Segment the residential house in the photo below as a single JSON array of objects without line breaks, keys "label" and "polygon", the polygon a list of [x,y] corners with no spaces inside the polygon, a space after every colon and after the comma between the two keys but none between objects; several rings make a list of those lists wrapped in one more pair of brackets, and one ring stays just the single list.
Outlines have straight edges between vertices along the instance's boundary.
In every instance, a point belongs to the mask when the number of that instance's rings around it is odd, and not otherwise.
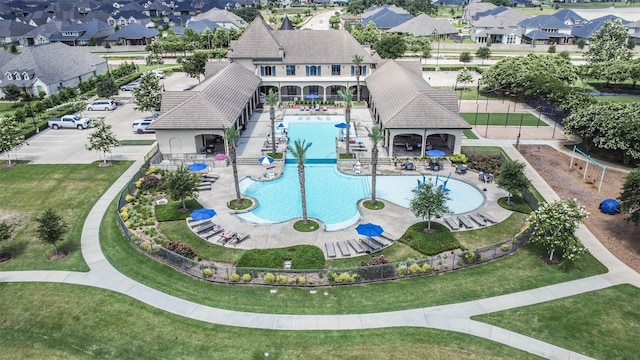
[{"label": "residential house", "polygon": [[102,44],[103,40],[112,34],[114,31],[113,27],[106,23],[96,19],[93,19],[86,23],[77,23],[68,25],[58,32],[53,34],[49,39],[50,42],[61,42],[67,45],[74,46],[99,45]]},{"label": "residential house", "polygon": [[481,2],[478,0],[471,0],[468,5],[464,7],[463,12],[462,18],[463,22],[470,24],[479,18],[475,15],[478,13],[483,13],[490,10],[494,9],[498,6],[488,2]]},{"label": "residential house", "polygon": [[132,10],[118,10],[115,14],[111,15],[107,20],[107,21],[113,28],[118,27],[120,28],[132,23],[145,24],[151,21],[151,18],[140,11]]},{"label": "residential house", "polygon": [[485,16],[480,15],[483,13],[475,13],[478,18],[471,23],[470,36],[471,40],[479,44],[485,44],[489,41],[493,44],[520,44],[522,35],[518,24],[525,19],[527,19],[527,16],[516,10],[498,7],[488,11],[489,15]]},{"label": "residential house", "polygon": [[38,46],[28,47],[20,54],[5,62],[1,61],[0,72],[2,81],[0,89],[10,84],[14,84],[33,95],[37,95],[41,92],[48,94],[57,93],[62,87],[77,86],[80,82],[107,72],[107,62],[104,58],[93,54],[86,48],[70,46],[57,42]]},{"label": "residential house", "polygon": [[35,28],[20,37],[19,38],[19,44],[25,47],[30,46],[41,45],[49,43],[49,38],[55,34],[60,32],[62,28],[68,26],[69,23],[65,21],[53,21]]},{"label": "residential house", "polygon": [[419,36],[436,37],[440,39],[447,38],[452,39],[457,38],[459,32],[451,24],[447,19],[437,19],[425,14],[422,14],[390,29],[386,32],[396,33],[411,34],[414,36]]},{"label": "residential house", "polygon": [[[215,29],[219,27],[226,29],[234,28],[239,29],[248,25],[242,18],[229,11],[214,8],[208,11],[192,17],[192,18],[187,21],[187,27],[191,27],[188,25],[193,22],[207,21],[216,25]],[[214,28],[211,28],[212,31]]]},{"label": "residential house", "polygon": [[379,30],[384,31],[399,25],[415,17],[402,8],[392,5],[383,5],[378,7],[370,7],[361,14],[361,26],[366,26],[369,22],[373,22],[374,24]]},{"label": "residential house", "polygon": [[569,26],[577,26],[582,25],[588,22],[588,20],[584,18],[579,15],[573,10],[564,8],[557,11],[552,16],[559,19],[565,24]]},{"label": "residential house", "polygon": [[155,29],[151,29],[139,23],[130,23],[106,38],[105,41],[114,45],[116,44],[127,45],[146,45],[151,43],[153,39],[159,35],[159,32]]},{"label": "residential house", "polygon": [[591,37],[594,33],[600,30],[606,21],[620,21],[620,23],[626,27],[631,23],[624,19],[612,15],[609,15],[593,19],[586,22],[578,26],[573,27],[571,33],[575,44],[579,39],[584,39],[588,45]]},{"label": "residential house", "polygon": [[162,0],[153,0],[155,1],[150,1],[142,5],[145,9],[143,12],[146,16],[151,17],[163,16],[168,15],[171,11],[170,7]]},{"label": "residential house", "polygon": [[34,29],[34,27],[23,23],[11,20],[2,20],[0,23],[0,45],[8,44],[16,44],[19,42],[19,38],[30,31]]},{"label": "residential house", "polygon": [[573,42],[573,38],[571,34],[572,30],[572,26],[567,25],[563,21],[552,15],[540,15],[523,20],[518,25],[522,34],[522,42],[524,43],[533,45],[537,43],[544,44],[570,44]]}]

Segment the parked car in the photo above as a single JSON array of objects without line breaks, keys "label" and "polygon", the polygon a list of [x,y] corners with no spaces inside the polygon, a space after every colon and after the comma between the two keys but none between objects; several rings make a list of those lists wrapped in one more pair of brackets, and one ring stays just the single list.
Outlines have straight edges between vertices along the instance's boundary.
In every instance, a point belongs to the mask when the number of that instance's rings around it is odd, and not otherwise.
[{"label": "parked car", "polygon": [[153,133],[156,131],[152,130],[146,128],[155,120],[155,117],[149,117],[142,119],[133,121],[132,125],[132,129],[134,133],[140,134],[147,133]]},{"label": "parked car", "polygon": [[125,91],[130,91],[141,86],[139,82],[131,82],[127,84],[120,87],[120,90]]},{"label": "parked car", "polygon": [[51,128],[56,130],[62,128],[75,128],[81,130],[86,129],[91,127],[91,123],[90,119],[86,118],[82,118],[76,115],[65,115],[59,118],[53,118],[49,120],[48,124]]},{"label": "parked car", "polygon": [[159,79],[163,79],[165,78],[165,74],[163,70],[154,70],[152,71]]},{"label": "parked car", "polygon": [[86,106],[87,111],[100,110],[106,111],[108,110],[112,110],[116,109],[117,105],[115,101],[113,100],[96,100]]}]

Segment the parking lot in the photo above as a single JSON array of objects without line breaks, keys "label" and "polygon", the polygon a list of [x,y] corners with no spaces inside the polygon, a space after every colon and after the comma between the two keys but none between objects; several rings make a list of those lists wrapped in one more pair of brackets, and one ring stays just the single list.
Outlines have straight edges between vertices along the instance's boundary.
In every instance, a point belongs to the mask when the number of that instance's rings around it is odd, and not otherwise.
[{"label": "parking lot", "polygon": [[[89,163],[99,161],[102,154],[94,151],[87,151],[88,135],[95,129],[80,130],[74,129],[62,129],[58,130],[46,129],[28,140],[20,150],[10,152],[11,160],[27,160],[37,164]],[[77,115],[93,119],[104,118],[106,122],[112,126],[112,130],[115,134],[118,140],[155,140],[154,133],[137,134],[132,131],[132,121],[150,116],[151,112],[142,112],[135,110],[131,91],[120,91],[120,94],[114,97],[120,104],[114,111],[82,111]],[[108,160],[134,160],[144,154],[151,145],[127,145],[114,148],[111,154],[107,154]],[[188,78],[182,73],[174,73],[160,81],[166,90],[181,91],[185,88],[198,83],[197,79]],[[86,102],[89,103],[97,98],[92,98]]]}]

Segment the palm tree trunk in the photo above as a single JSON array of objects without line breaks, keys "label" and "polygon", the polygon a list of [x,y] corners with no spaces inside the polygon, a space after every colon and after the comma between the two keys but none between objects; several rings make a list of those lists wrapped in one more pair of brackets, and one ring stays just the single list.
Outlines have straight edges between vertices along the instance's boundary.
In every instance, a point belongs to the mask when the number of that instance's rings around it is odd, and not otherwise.
[{"label": "palm tree trunk", "polygon": [[346,143],[346,152],[347,158],[349,158],[350,150],[350,126],[351,118],[350,120],[351,114],[351,109],[352,108],[348,107],[345,110],[345,118],[347,126],[346,131],[346,139],[345,137]]},{"label": "palm tree trunk", "polygon": [[272,150],[272,154],[274,154],[275,156],[276,151],[275,132],[275,109],[272,105],[270,108],[271,132]]},{"label": "palm tree trunk", "polygon": [[374,207],[377,201],[376,198],[376,189],[377,169],[378,155],[377,146],[374,146],[374,148],[372,151],[372,187],[371,192],[372,196],[371,197],[372,204]]},{"label": "palm tree trunk", "polygon": [[305,181],[304,168],[304,164],[300,164],[302,165],[298,165],[299,180],[301,191],[301,199],[302,207],[303,221],[304,225],[307,225],[308,220],[307,207],[306,200]]},{"label": "palm tree trunk", "polygon": [[358,66],[356,69],[356,74],[357,90],[356,88],[357,94],[357,101],[359,102],[361,98],[360,93],[360,71],[361,71]]},{"label": "palm tree trunk", "polygon": [[235,145],[230,145],[229,148],[229,156],[231,160],[232,167],[234,180],[234,183],[236,195],[236,204],[241,204],[242,200],[239,186],[239,182],[237,164],[236,158]]}]

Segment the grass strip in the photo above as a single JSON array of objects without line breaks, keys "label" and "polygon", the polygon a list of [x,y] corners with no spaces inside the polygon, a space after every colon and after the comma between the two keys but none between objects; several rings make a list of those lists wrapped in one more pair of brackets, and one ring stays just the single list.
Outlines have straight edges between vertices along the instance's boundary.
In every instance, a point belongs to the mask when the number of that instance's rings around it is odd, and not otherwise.
[{"label": "grass strip", "polygon": [[479,126],[487,125],[487,121],[490,126],[520,126],[522,118],[522,126],[548,126],[544,121],[540,120],[534,115],[527,113],[485,113],[481,112],[476,115],[476,113],[459,113],[470,125]]},{"label": "grass strip", "polygon": [[[0,170],[0,213],[4,213],[6,221],[15,225],[13,238],[3,242],[0,248],[4,251],[12,252],[14,256],[11,260],[0,264],[0,270],[65,270],[88,271],[80,250],[80,239],[83,225],[89,212],[99,198],[133,162],[127,161],[117,161],[106,167],[99,167],[97,163],[87,164],[54,165],[42,164],[22,164]],[[50,207],[68,223],[68,232],[58,244],[59,249],[70,253],[63,261],[49,261],[47,256],[53,252],[53,246],[42,242],[36,233],[37,223],[34,218]]]},{"label": "grass strip", "polygon": [[321,249],[315,246],[309,245],[299,245],[284,248],[264,249],[254,249],[246,251],[238,262],[236,267],[249,267],[258,268],[279,269],[283,268],[284,260],[291,260],[291,269],[320,269],[324,268],[324,255]]},{"label": "grass strip", "polygon": [[[123,295],[99,289],[63,284],[17,284],[0,284],[0,306],[3,310],[0,318],[3,324],[0,328],[0,344],[5,358],[20,359],[84,359],[93,358],[134,359],[265,359],[265,353],[269,354],[268,359],[324,359],[329,358],[352,359],[380,358],[384,359],[399,358],[413,360],[424,360],[427,349],[430,358],[471,360],[506,359],[527,360],[539,357],[494,342],[459,333],[421,328],[395,328],[351,331],[284,331],[253,329],[216,325],[188,319],[156,309]],[[47,299],[47,306],[42,306],[42,299]]]},{"label": "grass strip", "polygon": [[637,337],[640,332],[640,289],[631,285],[620,285],[618,286],[543,303],[475,317],[473,319],[501,327],[599,359],[630,359],[637,358],[640,348]]},{"label": "grass strip", "polygon": [[[141,254],[124,238],[116,222],[115,203],[109,207],[100,229],[101,248],[109,262],[128,277],[166,293],[209,306],[240,311],[291,314],[339,314],[389,311],[452,303],[505,294],[585,277],[605,272],[606,268],[589,255],[585,255],[574,266],[550,267],[540,261],[540,250],[527,246],[510,256],[484,265],[440,275],[393,282],[388,282],[354,286],[328,288],[329,296],[312,296],[306,288],[280,287],[276,294],[271,294],[268,287],[212,284],[186,275]],[[430,296],[424,296],[426,288]]]}]

